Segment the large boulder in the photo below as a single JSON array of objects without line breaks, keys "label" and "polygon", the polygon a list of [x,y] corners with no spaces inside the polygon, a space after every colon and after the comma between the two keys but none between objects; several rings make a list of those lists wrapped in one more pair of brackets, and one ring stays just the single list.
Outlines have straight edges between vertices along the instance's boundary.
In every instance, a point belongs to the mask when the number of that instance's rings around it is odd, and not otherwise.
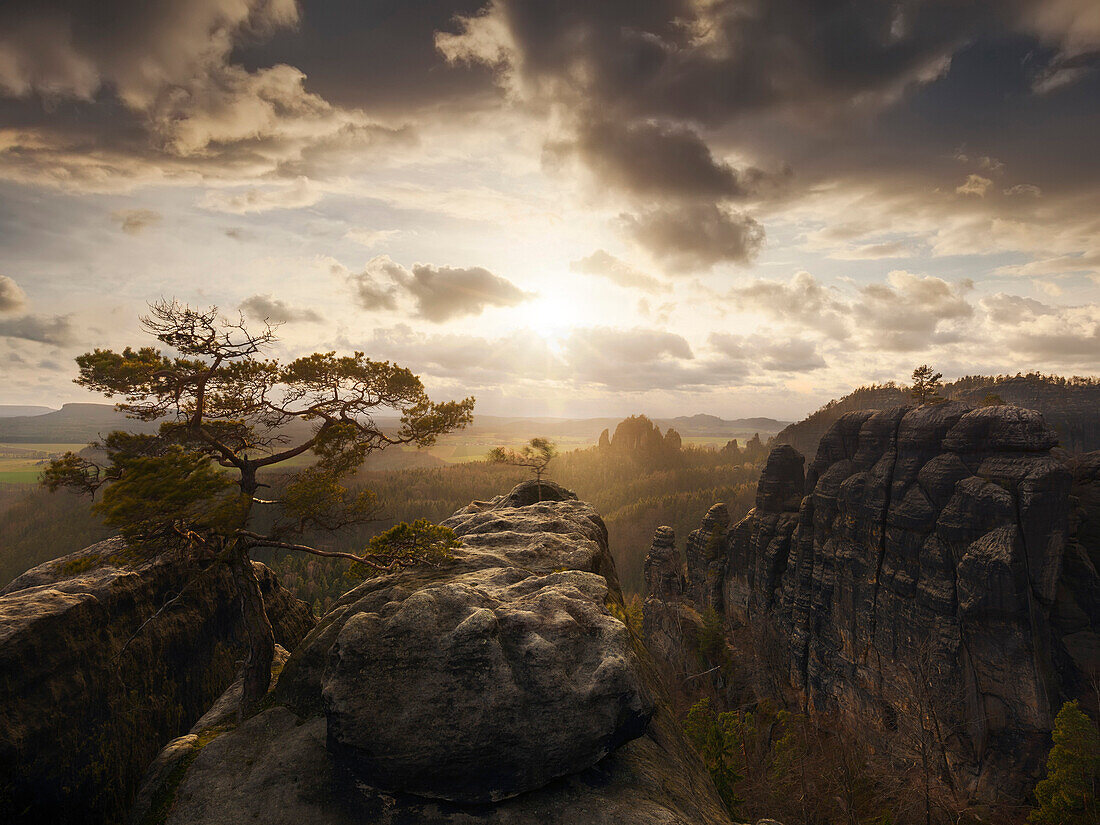
[{"label": "large boulder", "polygon": [[[246,647],[231,576],[225,565],[184,565],[173,554],[137,561],[120,539],[111,539],[27,571],[0,591],[0,820],[7,822],[101,823],[119,821],[146,765],[164,744],[188,729],[234,679]],[[277,641],[286,647],[296,646],[314,624],[310,608],[287,593],[267,567],[255,564]]]},{"label": "large boulder", "polygon": [[645,694],[626,627],[607,612],[607,581],[590,572],[564,571],[536,577],[516,568],[499,568],[491,575],[471,574],[394,597],[374,611],[357,613],[344,624],[330,655],[330,665],[322,681],[330,749],[363,780],[380,789],[464,802],[492,802],[544,786],[555,778],[590,768],[617,746],[643,733],[653,707]]},{"label": "large boulder", "polygon": [[246,819],[274,823],[464,823],[484,825],[610,825],[626,821],[648,825],[728,823],[708,775],[684,739],[648,654],[633,633],[613,615],[623,607],[603,522],[593,509],[563,490],[555,500],[521,504],[530,497],[519,489],[488,502],[475,502],[446,521],[463,543],[453,559],[436,567],[411,569],[370,579],[343,596],[289,658],[274,694],[275,706],[205,744],[162,798],[172,798],[168,823],[236,823]]}]

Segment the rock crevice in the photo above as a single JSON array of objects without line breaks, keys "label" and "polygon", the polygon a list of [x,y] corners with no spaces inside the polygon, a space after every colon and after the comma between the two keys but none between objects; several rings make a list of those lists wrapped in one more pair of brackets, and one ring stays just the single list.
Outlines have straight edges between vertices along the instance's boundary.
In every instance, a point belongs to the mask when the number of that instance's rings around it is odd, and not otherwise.
[{"label": "rock crevice", "polygon": [[[0,591],[0,819],[6,822],[120,822],[146,765],[166,742],[187,730],[234,679],[246,646],[230,573],[222,564],[186,566],[171,554],[136,562],[120,539],[111,539],[27,571]],[[277,642],[294,647],[313,625],[310,608],[283,589],[268,567],[255,563]]]}]

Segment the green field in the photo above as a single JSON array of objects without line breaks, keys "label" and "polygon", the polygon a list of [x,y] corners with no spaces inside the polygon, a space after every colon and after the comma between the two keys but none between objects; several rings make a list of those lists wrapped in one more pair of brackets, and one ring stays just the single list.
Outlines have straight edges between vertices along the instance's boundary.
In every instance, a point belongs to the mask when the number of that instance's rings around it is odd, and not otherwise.
[{"label": "green field", "polygon": [[23,443],[15,444],[5,443],[0,445],[0,483],[33,484],[37,482],[42,469],[46,462],[69,451],[78,451],[88,445],[83,444]]},{"label": "green field", "polygon": [[[77,452],[88,445],[73,443],[1,443],[0,448],[0,483],[35,484],[43,467],[49,459],[70,451]],[[452,464],[483,460],[491,449],[498,446],[517,448],[526,443],[527,439],[518,437],[513,433],[481,433],[472,436],[459,432],[439,438],[435,445],[423,451],[445,462]],[[593,439],[563,436],[554,439],[560,453],[595,446]],[[684,443],[723,447],[732,436],[688,436],[683,439]],[[314,459],[313,454],[307,453],[288,461],[283,466],[289,470],[310,465]],[[741,446],[751,437],[752,433],[736,433]],[[390,451],[416,452],[414,447],[390,447]]]}]

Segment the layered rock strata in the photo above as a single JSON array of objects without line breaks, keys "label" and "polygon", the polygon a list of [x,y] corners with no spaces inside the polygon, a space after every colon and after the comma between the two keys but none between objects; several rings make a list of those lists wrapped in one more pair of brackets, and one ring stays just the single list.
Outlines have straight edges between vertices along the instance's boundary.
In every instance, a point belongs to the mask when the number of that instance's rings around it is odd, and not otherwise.
[{"label": "layered rock strata", "polygon": [[[222,564],[193,569],[168,556],[135,563],[120,539],[111,539],[27,571],[0,591],[0,820],[7,822],[97,823],[121,821],[144,768],[167,741],[187,730],[234,679],[245,651],[239,605],[235,600],[231,574]],[[314,625],[310,608],[287,593],[267,567],[255,564],[277,641],[294,647]]]},{"label": "layered rock strata", "polygon": [[847,413],[826,433],[803,481],[803,458],[789,445],[773,450],[761,478],[755,510],[728,530],[712,514],[688,541],[689,590],[700,610],[711,607],[723,614],[731,627],[763,622],[788,665],[790,681],[813,709],[890,732],[908,723],[918,707],[928,709],[925,726],[933,731],[954,783],[969,794],[986,800],[1022,799],[1040,771],[1054,717],[1063,700],[1080,695],[1099,668],[1100,453],[1069,461],[1054,448],[1058,437],[1037,412],[1007,405],[972,410],[958,403]]},{"label": "layered rock strata", "polygon": [[273,695],[275,706],[205,744],[171,794],[170,823],[234,823],[253,818],[270,823],[621,823],[727,823],[707,774],[684,740],[647,653],[627,627],[612,614],[623,606],[603,523],[594,510],[561,488],[544,482],[540,497],[531,482],[489,502],[475,502],[446,521],[463,543],[454,560],[435,568],[411,569],[369,580],[343,596],[290,657]]}]

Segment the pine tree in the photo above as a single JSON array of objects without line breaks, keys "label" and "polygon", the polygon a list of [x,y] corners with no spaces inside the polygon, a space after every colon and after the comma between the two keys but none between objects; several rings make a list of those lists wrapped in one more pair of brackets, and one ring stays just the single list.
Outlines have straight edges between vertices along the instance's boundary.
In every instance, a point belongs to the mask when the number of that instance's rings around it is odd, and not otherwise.
[{"label": "pine tree", "polygon": [[1100,821],[1100,805],[1097,794],[1100,783],[1100,734],[1094,721],[1079,708],[1079,703],[1075,700],[1064,704],[1057,715],[1052,733],[1053,745],[1047,760],[1047,775],[1036,787],[1035,796],[1039,806],[1029,815],[1029,822],[1039,825],[1098,825]]},{"label": "pine tree", "polygon": [[[232,575],[249,643],[241,702],[242,713],[262,698],[268,686],[275,642],[250,554],[260,547],[352,560],[365,570],[384,571],[448,557],[454,537],[427,523],[403,524],[359,554],[332,551],[302,543],[303,535],[314,530],[339,531],[377,518],[376,498],[371,492],[349,490],[344,483],[372,452],[390,445],[430,446],[438,435],[460,428],[471,420],[474,399],[434,404],[427,396],[418,377],[400,366],[368,359],[362,354],[312,353],[285,364],[263,355],[277,339],[270,324],[257,332],[220,316],[216,307],[201,311],[175,302],[156,302],[141,323],[165,349],[150,346],[118,352],[98,349],[77,357],[79,384],[105,395],[125,398],[117,407],[134,419],[162,422],[156,435],[113,432],[97,448],[109,459],[104,463],[70,452],[45,468],[42,482],[50,489],[68,488],[91,494],[104,490],[93,510],[122,534],[134,552],[160,553],[171,548],[193,564],[226,563]],[[310,452],[315,460],[277,485],[268,485],[260,473]],[[383,431],[372,419],[379,408],[399,412],[402,421],[395,432]],[[288,443],[292,433],[306,430],[296,444]]]},{"label": "pine tree", "polygon": [[932,367],[926,364],[915,368],[912,374],[913,383],[911,392],[917,405],[921,405],[938,402],[943,400],[937,391],[942,388],[942,374],[934,371]]}]

